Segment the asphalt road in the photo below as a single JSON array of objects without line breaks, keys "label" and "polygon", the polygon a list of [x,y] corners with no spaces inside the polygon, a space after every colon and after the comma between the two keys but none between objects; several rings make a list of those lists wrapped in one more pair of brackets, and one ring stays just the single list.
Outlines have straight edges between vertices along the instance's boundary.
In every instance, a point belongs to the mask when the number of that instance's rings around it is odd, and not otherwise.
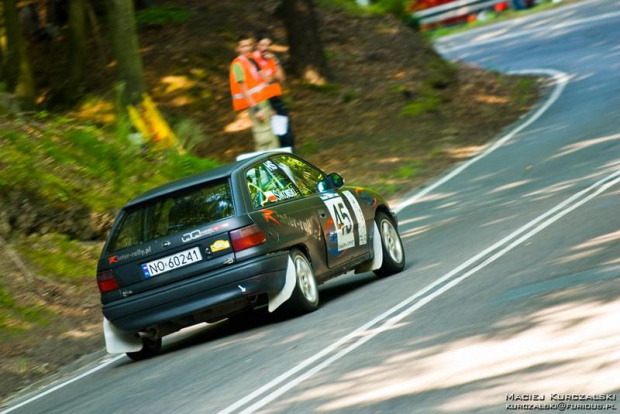
[{"label": "asphalt road", "polygon": [[[616,0],[599,0],[441,40],[440,47],[443,54],[501,71],[552,69],[558,71],[559,86],[550,85],[535,118],[525,118],[511,129],[522,128],[494,150],[420,197],[398,213],[409,263],[405,272],[380,281],[370,274],[345,276],[321,287],[322,308],[304,317],[280,322],[259,316],[240,326],[228,322],[191,329],[165,339],[163,356],[134,364],[124,356],[69,384],[48,392],[62,381],[12,403],[26,403],[11,413],[216,413],[243,412],[280,413],[511,413],[506,404],[532,403],[521,399],[544,398],[534,404],[610,404],[619,410],[620,364],[620,285],[620,30],[620,3]],[[567,401],[563,394],[589,394],[612,399],[607,401]],[[609,412],[598,408],[580,412]]]}]

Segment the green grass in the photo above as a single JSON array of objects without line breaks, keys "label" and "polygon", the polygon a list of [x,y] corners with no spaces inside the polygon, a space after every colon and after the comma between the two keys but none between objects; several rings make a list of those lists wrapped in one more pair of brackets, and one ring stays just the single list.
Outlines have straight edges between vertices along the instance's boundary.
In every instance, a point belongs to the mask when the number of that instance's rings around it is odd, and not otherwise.
[{"label": "green grass", "polygon": [[87,278],[92,279],[95,273],[96,264],[102,247],[100,243],[81,243],[61,234],[48,234],[43,236],[31,236],[22,238],[13,244],[17,249],[21,256],[25,258],[36,267],[36,273],[45,277],[72,284],[79,284],[81,280]]},{"label": "green grass", "polygon": [[358,4],[355,0],[317,0],[319,7],[329,10],[345,11],[352,14],[356,16],[368,15],[368,11],[363,7]]},{"label": "green grass", "polygon": [[81,124],[68,118],[50,118],[41,123],[28,120],[14,120],[3,123],[0,117],[0,151],[4,155],[0,161],[0,192],[7,194],[27,194],[58,206],[68,208],[72,205],[85,206],[96,212],[108,212],[117,209],[140,193],[169,181],[212,168],[218,164],[214,161],[179,154],[174,151],[164,151],[146,150],[129,144],[125,139],[121,139],[94,126]]},{"label": "green grass", "polygon": [[420,98],[414,102],[407,104],[401,111],[401,116],[416,117],[428,113],[433,112],[437,112],[441,106],[443,102],[442,98],[436,95],[425,95]]},{"label": "green grass", "polygon": [[12,295],[2,286],[0,286],[0,339],[0,343],[10,339],[11,336],[18,334],[36,326],[48,326],[53,316],[52,312],[38,305],[26,306],[20,306]]},{"label": "green grass", "polygon": [[406,180],[410,179],[414,177],[419,174],[420,163],[418,162],[414,162],[409,165],[405,165],[400,167],[396,172],[396,177]]},{"label": "green grass", "polygon": [[534,84],[536,80],[533,78],[520,78],[516,84],[511,94],[513,100],[518,103],[525,104],[531,101],[532,95],[535,90]]}]

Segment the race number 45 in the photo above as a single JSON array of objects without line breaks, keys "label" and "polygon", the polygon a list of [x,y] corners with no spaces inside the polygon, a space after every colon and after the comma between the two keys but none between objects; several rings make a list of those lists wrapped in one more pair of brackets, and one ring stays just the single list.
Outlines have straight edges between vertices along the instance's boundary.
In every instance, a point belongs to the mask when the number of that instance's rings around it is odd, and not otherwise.
[{"label": "race number 45", "polygon": [[325,204],[329,211],[335,226],[339,251],[351,248],[355,246],[355,242],[352,217],[350,212],[344,203],[342,197],[335,197],[327,200],[324,200]]}]

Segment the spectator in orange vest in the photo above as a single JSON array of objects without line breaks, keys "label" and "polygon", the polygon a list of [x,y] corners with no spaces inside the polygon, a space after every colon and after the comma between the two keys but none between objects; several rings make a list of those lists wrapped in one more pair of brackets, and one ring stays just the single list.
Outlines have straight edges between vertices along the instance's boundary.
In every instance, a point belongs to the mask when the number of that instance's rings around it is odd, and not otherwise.
[{"label": "spectator in orange vest", "polygon": [[252,59],[251,55],[254,48],[254,39],[250,36],[239,36],[236,50],[238,55],[230,64],[229,77],[233,107],[235,111],[239,111],[248,109],[251,120],[255,147],[256,151],[278,148],[280,143],[272,131],[271,124],[272,110],[265,93],[266,82],[264,76],[260,73],[261,69],[257,62]]},{"label": "spectator in orange vest", "polygon": [[267,83],[265,90],[265,96],[269,101],[275,113],[287,119],[287,128],[284,134],[278,136],[281,147],[289,147],[293,148],[294,142],[294,136],[290,124],[289,112],[282,98],[282,89],[281,85],[285,80],[285,74],[279,61],[275,55],[269,51],[272,41],[270,37],[266,34],[259,34],[256,38],[257,41],[256,48],[252,56],[261,68],[261,72]]}]

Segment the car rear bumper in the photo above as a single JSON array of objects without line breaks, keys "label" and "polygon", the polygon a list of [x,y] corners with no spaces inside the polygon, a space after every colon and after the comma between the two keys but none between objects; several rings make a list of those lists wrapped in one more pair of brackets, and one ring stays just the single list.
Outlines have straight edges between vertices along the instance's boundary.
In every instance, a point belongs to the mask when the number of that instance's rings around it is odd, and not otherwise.
[{"label": "car rear bumper", "polygon": [[103,314],[117,329],[129,333],[139,332],[149,327],[186,318],[214,307],[246,299],[254,295],[280,291],[284,286],[288,261],[288,251],[257,258],[216,271],[197,276],[190,279],[103,305]]}]

